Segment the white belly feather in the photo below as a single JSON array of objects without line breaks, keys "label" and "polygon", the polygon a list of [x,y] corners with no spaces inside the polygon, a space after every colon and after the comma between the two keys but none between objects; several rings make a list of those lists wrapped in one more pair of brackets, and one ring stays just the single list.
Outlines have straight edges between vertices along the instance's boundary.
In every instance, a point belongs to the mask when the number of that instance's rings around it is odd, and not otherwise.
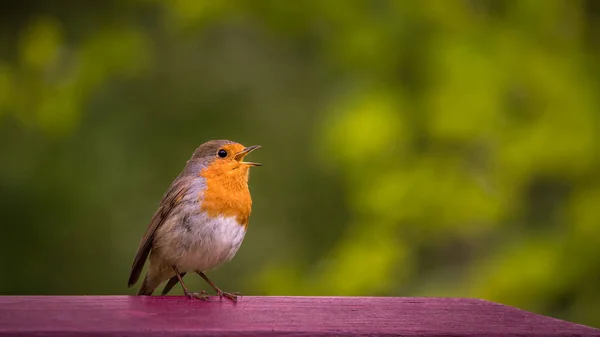
[{"label": "white belly feather", "polygon": [[246,229],[238,223],[236,217],[209,217],[204,213],[191,215],[177,219],[173,219],[172,229],[168,234],[163,231],[161,241],[161,252],[166,261],[172,261],[180,272],[202,272],[207,271],[231,260],[235,255],[241,245],[246,233]]}]

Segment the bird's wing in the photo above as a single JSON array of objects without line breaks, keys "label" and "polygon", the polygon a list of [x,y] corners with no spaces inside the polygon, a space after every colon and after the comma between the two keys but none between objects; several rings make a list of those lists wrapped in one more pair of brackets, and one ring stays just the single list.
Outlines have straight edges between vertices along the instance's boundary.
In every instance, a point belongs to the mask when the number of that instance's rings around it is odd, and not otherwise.
[{"label": "bird's wing", "polygon": [[157,229],[161,226],[164,221],[175,207],[183,198],[188,189],[189,183],[189,179],[177,179],[171,186],[161,201],[159,208],[153,216],[151,221],[143,237],[142,238],[132,265],[131,273],[129,279],[128,286],[130,287],[136,283],[140,275],[152,247],[152,242]]}]

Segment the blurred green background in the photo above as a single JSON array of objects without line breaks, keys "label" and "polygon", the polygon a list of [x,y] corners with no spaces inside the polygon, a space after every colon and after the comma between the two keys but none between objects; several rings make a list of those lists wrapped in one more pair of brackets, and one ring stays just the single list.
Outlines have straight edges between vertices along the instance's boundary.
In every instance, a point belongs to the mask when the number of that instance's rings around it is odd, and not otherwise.
[{"label": "blurred green background", "polygon": [[[160,1],[150,0],[106,1],[30,0],[5,4],[0,12],[0,203],[3,233],[0,237],[0,294],[135,294],[125,285],[139,240],[165,191],[199,144],[210,139],[227,139],[264,146],[251,157],[265,166],[252,170],[250,184],[255,203],[247,237],[234,261],[208,274],[224,289],[250,295],[345,295],[478,297],[600,328],[600,138],[597,131],[600,124],[600,1],[567,0],[287,1]],[[193,290],[209,288],[198,276],[185,278]]]}]

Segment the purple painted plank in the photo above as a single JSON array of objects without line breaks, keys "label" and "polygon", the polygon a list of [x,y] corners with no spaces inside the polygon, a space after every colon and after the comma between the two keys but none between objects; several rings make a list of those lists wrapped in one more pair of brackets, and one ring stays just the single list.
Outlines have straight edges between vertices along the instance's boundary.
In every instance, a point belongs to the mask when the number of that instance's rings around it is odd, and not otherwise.
[{"label": "purple painted plank", "polygon": [[600,330],[539,315],[495,303],[474,299],[432,298],[338,297],[242,297],[237,304],[225,301],[204,302],[177,296],[160,297],[132,296],[78,296],[74,297],[44,296],[21,297],[15,296],[0,297],[0,336],[63,336],[84,335],[107,336],[220,336],[233,334],[250,336],[303,335],[372,335],[441,336],[600,336]]}]

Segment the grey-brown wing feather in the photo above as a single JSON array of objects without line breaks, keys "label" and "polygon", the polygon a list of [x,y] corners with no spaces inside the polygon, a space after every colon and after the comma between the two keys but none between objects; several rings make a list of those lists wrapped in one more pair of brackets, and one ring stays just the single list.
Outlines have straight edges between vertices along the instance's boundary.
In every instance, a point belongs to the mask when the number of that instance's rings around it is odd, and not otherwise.
[{"label": "grey-brown wing feather", "polygon": [[175,181],[164,196],[157,211],[155,213],[143,237],[142,238],[132,265],[131,273],[129,278],[128,285],[130,287],[136,283],[140,275],[152,247],[152,243],[157,229],[161,226],[164,221],[173,209],[181,200],[185,194],[189,186],[187,179],[181,179]]}]

